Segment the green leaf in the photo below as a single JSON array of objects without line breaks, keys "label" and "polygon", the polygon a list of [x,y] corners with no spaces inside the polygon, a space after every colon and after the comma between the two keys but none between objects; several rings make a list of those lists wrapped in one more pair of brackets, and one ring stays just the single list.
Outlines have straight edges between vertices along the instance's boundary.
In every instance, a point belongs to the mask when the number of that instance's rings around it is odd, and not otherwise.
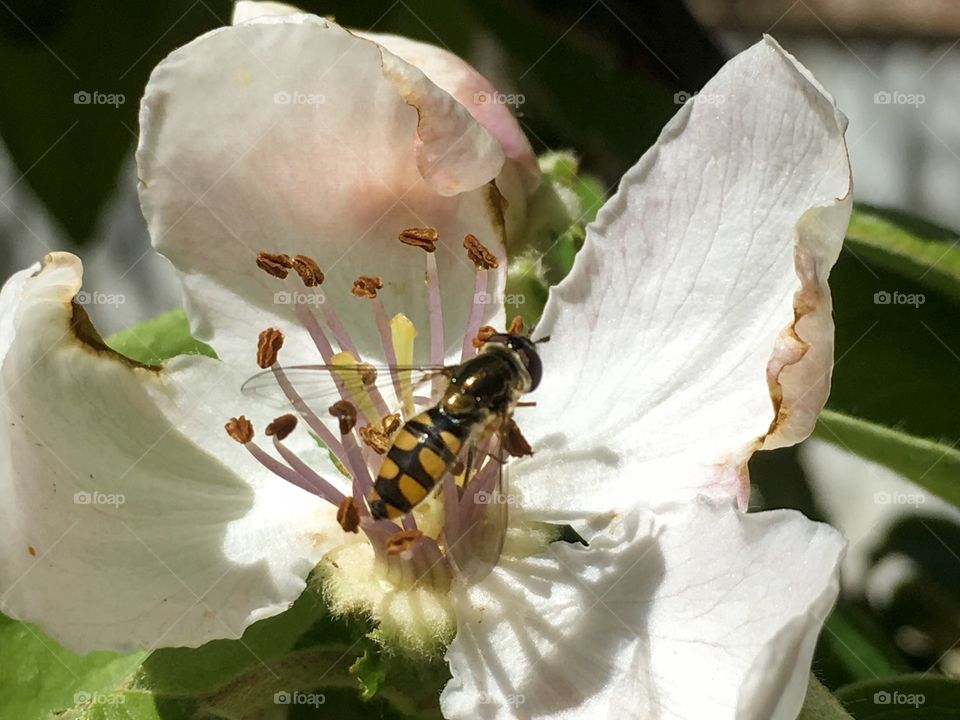
[{"label": "green leaf", "polygon": [[[834,411],[921,438],[935,439],[947,443],[960,442],[960,432],[955,403],[943,400],[960,397],[960,323],[956,322],[958,307],[953,298],[867,261],[845,249],[830,276],[836,327],[836,344],[833,386],[827,407]],[[907,295],[924,294],[924,304],[916,305],[877,302],[879,292]]]},{"label": "green leaf", "polygon": [[[951,443],[918,437],[894,428],[887,427],[830,410],[824,410],[819,418],[814,432],[818,437],[886,466],[953,504],[960,506],[960,452],[956,448],[956,442]],[[894,497],[885,501],[896,501]]]},{"label": "green leaf", "polygon": [[847,244],[862,259],[898,273],[910,279],[960,299],[960,237],[954,232],[900,212],[859,204],[854,210],[847,233]]},{"label": "green leaf", "polygon": [[107,652],[96,652],[83,656],[76,655],[61,647],[32,624],[21,623],[0,614],[0,717],[21,720],[43,720],[53,711],[74,705],[77,699],[86,696],[99,696],[103,699],[133,673],[147,653],[141,652],[125,655]]},{"label": "green leaf", "polygon": [[803,706],[797,720],[853,720],[850,714],[846,712],[841,704],[819,680],[811,673],[808,682],[808,687]]},{"label": "green leaf", "polygon": [[939,676],[905,675],[896,677],[857,683],[840,688],[837,692],[837,697],[858,720],[943,720],[956,717],[960,706],[960,681]]},{"label": "green leaf", "polygon": [[211,357],[216,357],[214,350],[208,345],[191,337],[187,319],[183,311],[178,308],[127,328],[107,338],[105,342],[113,349],[129,358],[147,364],[157,364],[178,355],[189,354],[199,354]]},{"label": "green leaf", "polygon": [[369,649],[350,667],[350,672],[356,676],[362,688],[362,697],[367,700],[376,694],[387,675],[382,665],[380,654]]},{"label": "green leaf", "polygon": [[818,641],[814,664],[818,674],[831,688],[857,681],[898,675],[908,671],[909,667],[879,628],[875,626],[868,614],[859,608],[841,600],[828,617]]}]

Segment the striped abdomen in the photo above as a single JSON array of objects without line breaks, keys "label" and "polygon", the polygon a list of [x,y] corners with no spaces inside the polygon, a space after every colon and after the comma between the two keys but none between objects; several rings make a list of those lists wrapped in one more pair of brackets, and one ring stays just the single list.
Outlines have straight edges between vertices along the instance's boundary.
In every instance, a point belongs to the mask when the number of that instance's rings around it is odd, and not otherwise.
[{"label": "striped abdomen", "polygon": [[428,493],[458,461],[458,455],[471,430],[470,423],[459,422],[435,407],[419,414],[407,421],[397,435],[383,462],[375,482],[375,489],[371,496],[371,512],[376,519],[401,517],[426,497]]}]

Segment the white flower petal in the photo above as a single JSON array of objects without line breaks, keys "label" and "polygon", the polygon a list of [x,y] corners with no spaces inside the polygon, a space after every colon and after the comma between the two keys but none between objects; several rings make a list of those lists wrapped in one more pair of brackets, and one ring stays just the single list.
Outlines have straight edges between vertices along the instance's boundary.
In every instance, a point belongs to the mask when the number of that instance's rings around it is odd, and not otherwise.
[{"label": "white flower petal", "polygon": [[301,14],[303,10],[293,5],[279,2],[241,0],[234,5],[231,24],[236,25],[263,17],[279,16]]},{"label": "white flower petal", "polygon": [[332,507],[268,473],[223,432],[224,421],[245,408],[232,407],[240,377],[230,375],[222,362],[202,357],[181,357],[160,370],[135,365],[105,348],[72,299],[81,285],[81,261],[65,252],[48,255],[43,270],[30,269],[13,276],[0,295],[0,414],[0,496],[0,607],[14,617],[36,622],[59,641],[78,651],[200,644],[214,638],[238,636],[252,621],[281,612],[302,592],[305,577],[324,551],[341,538]]},{"label": "white flower petal", "polygon": [[850,211],[850,171],[843,135],[846,123],[831,99],[800,66],[769,37],[731,60],[666,127],[657,143],[623,179],[619,191],[601,211],[569,277],[552,290],[538,334],[553,337],[542,349],[544,380],[534,397],[538,407],[518,413],[518,421],[542,457],[516,463],[515,475],[529,509],[557,513],[572,509],[602,511],[643,498],[650,502],[693,495],[703,490],[719,496],[735,495],[744,503],[749,488],[745,463],[755,449],[797,441],[809,433],[829,389],[833,344],[828,274],[839,252]]},{"label": "white flower petal", "polygon": [[[271,324],[289,331],[294,311],[277,293],[305,291],[294,274],[284,282],[268,276],[254,265],[256,251],[302,253],[314,257],[326,273],[326,296],[365,353],[376,355],[380,345],[368,302],[350,295],[351,282],[360,275],[380,275],[387,285],[381,294],[389,314],[404,312],[427,333],[423,252],[397,242],[402,228],[432,226],[440,231],[439,265],[447,344],[459,346],[473,296],[474,271],[462,247],[463,236],[471,232],[502,259],[505,230],[494,179],[504,158],[497,143],[454,101],[417,71],[370,42],[311,15],[268,17],[214,31],[175,51],[153,71],[141,109],[141,142],[138,151],[142,203],[155,246],[175,263],[184,283],[186,308],[196,337],[210,341],[224,360],[251,368],[256,332]],[[284,349],[285,362],[315,362],[316,353],[300,329]],[[501,293],[505,270],[490,274],[488,292]],[[483,320],[502,324],[502,308],[490,304]],[[408,104],[385,74],[384,65],[418,109]],[[450,197],[442,195],[458,183],[477,187]],[[441,120],[432,116],[437,107],[445,113]],[[423,178],[417,163],[428,168]]]},{"label": "white flower petal", "polygon": [[407,62],[423,71],[430,80],[460,102],[481,125],[495,136],[500,143],[507,158],[516,163],[528,192],[536,188],[540,178],[540,171],[536,156],[530,143],[508,104],[501,101],[501,95],[494,85],[468,63],[454,54],[444,49],[397,35],[359,32],[357,34],[373,40]]},{"label": "white flower petal", "polygon": [[453,677],[440,697],[444,717],[501,720],[518,716],[556,720],[588,718],[663,720],[762,720],[794,718],[801,706],[816,635],[837,594],[837,569],[844,543],[836,531],[787,510],[744,515],[731,504],[703,500],[674,504],[655,514],[637,507],[618,517],[586,547],[554,542],[546,556],[507,561],[477,586],[459,590],[459,633],[447,652]]},{"label": "white flower petal", "polygon": [[[391,34],[364,32],[352,30],[353,34],[372,40],[424,73],[436,85],[459,101],[482,126],[497,138],[506,157],[517,164],[521,178],[527,190],[532,192],[539,183],[540,173],[538,161],[531,145],[508,104],[501,101],[497,88],[471,65],[450,51],[430,44]],[[294,6],[275,2],[254,2],[250,0],[242,0],[235,4],[232,19],[234,25],[259,18],[291,15],[304,12]]]}]

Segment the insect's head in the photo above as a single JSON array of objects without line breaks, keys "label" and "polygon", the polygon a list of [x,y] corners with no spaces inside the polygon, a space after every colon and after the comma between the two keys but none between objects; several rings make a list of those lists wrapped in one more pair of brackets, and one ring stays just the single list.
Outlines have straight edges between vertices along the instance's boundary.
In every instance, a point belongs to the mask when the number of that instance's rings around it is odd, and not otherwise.
[{"label": "insect's head", "polygon": [[542,363],[536,348],[536,344],[526,336],[517,334],[498,333],[487,338],[486,343],[497,343],[505,345],[512,350],[519,356],[531,379],[530,391],[535,390],[541,381],[542,375]]}]

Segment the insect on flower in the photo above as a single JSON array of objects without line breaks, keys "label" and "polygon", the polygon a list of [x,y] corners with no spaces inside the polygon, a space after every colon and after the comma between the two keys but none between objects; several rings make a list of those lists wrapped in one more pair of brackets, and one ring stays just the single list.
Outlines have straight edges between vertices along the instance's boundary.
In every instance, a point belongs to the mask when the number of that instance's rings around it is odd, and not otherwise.
[{"label": "insect on flower", "polygon": [[[414,514],[432,496],[443,496],[443,529],[436,537],[436,549],[463,575],[477,581],[499,560],[507,527],[506,456],[533,454],[512,417],[515,407],[535,404],[520,402],[522,396],[535,390],[542,378],[542,365],[536,345],[549,339],[530,340],[518,317],[504,333],[484,325],[472,343],[477,353],[452,364],[415,365],[397,363],[395,348],[390,362],[375,364],[359,361],[355,349],[335,353],[322,341],[318,347],[329,363],[280,367],[276,359],[284,341],[281,331],[269,328],[260,335],[258,362],[265,370],[250,377],[242,386],[244,394],[299,413],[354,482],[353,496],[343,495],[278,444],[277,449],[299,477],[314,477],[320,493],[338,506],[338,520],[345,531],[389,534],[383,546],[386,554],[400,554],[424,538]],[[293,268],[309,289],[323,282],[318,263],[307,257],[260,253],[257,264],[269,274],[280,277]],[[466,236],[464,246],[479,270],[495,266],[497,261],[474,236]],[[380,278],[361,276],[354,284],[353,295],[375,300],[384,283]],[[281,440],[297,426],[295,415],[283,415],[267,428],[267,434]],[[431,251],[428,229],[409,229],[400,234],[401,241]],[[326,407],[339,422],[340,438],[333,437],[310,407]],[[260,460],[283,476],[292,474],[261,455]],[[241,419],[228,422],[228,432],[234,435]],[[457,512],[465,506],[477,508],[471,513]],[[353,429],[366,447],[361,449]],[[361,416],[367,425],[356,427]],[[382,323],[383,338],[389,329]]]}]

